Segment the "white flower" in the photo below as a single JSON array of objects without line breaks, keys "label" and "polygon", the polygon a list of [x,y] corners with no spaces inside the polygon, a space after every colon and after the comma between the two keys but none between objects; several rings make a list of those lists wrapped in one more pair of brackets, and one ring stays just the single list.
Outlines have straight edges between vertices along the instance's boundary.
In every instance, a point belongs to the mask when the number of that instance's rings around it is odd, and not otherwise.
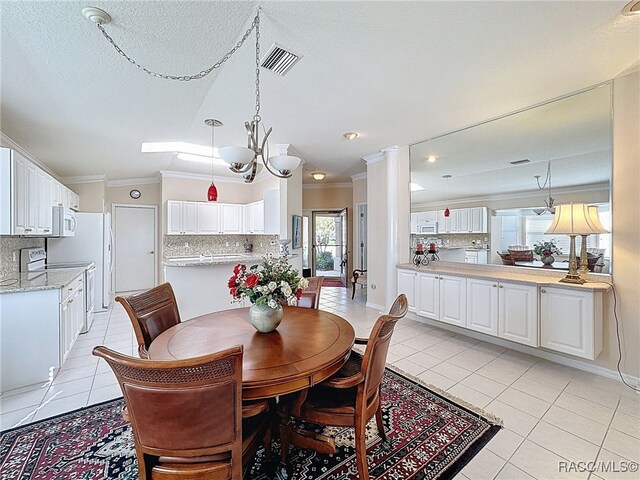
[{"label": "white flower", "polygon": [[302,278],[299,283],[298,286],[303,289],[307,288],[309,284],[308,280],[306,278]]},{"label": "white flower", "polygon": [[274,309],[277,307],[277,302],[274,300],[272,299],[268,301],[268,306]]},{"label": "white flower", "polygon": [[277,283],[275,281],[271,281],[270,283],[269,281],[268,287],[270,291],[274,291],[277,287]]},{"label": "white flower", "polygon": [[282,287],[282,292],[284,295],[284,296],[288,297],[292,294],[292,290],[290,286],[288,285],[286,285]]},{"label": "white flower", "polygon": [[291,295],[293,296],[288,297],[287,302],[289,306],[296,306],[297,304],[297,300],[296,296]]}]

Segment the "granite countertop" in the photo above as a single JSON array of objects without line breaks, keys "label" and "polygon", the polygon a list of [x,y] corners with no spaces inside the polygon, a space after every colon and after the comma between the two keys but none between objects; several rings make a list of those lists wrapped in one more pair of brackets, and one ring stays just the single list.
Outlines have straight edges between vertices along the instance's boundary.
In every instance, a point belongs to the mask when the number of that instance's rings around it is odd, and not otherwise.
[{"label": "granite countertop", "polygon": [[[472,278],[492,280],[499,280],[542,286],[558,286],[563,288],[582,289],[588,289],[596,291],[608,291],[611,287],[607,282],[612,283],[610,275],[590,275],[586,277],[588,283],[582,284],[559,283],[559,280],[565,276],[566,272],[550,272],[544,269],[527,269],[519,267],[492,265],[465,264],[446,262],[433,262],[426,266],[418,266],[408,263],[395,265],[398,269],[413,270],[417,272],[452,274]],[[599,281],[599,277],[607,277]]]},{"label": "granite countertop", "polygon": [[5,278],[0,281],[0,294],[25,292],[55,289],[59,289],[70,282],[85,271],[85,268],[79,267],[77,268],[53,269],[49,269],[42,272],[19,273],[14,277]]}]

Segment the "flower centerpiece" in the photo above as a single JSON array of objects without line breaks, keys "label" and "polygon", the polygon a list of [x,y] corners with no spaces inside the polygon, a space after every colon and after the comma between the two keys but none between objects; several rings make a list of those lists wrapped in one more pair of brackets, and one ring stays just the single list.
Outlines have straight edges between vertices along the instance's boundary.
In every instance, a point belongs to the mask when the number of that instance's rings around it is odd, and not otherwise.
[{"label": "flower centerpiece", "polygon": [[535,242],[533,252],[540,256],[540,260],[546,265],[551,265],[555,259],[553,255],[557,255],[562,254],[562,252],[555,242],[555,239],[549,241],[539,242]]},{"label": "flower centerpiece", "polygon": [[233,270],[233,276],[229,279],[228,286],[234,301],[241,301],[247,299],[253,304],[249,312],[249,319],[256,329],[261,332],[267,332],[275,330],[281,321],[283,313],[282,305],[288,305],[295,306],[302,293],[303,289],[308,285],[308,281],[300,276],[297,270],[289,263],[285,257],[276,257],[270,255],[263,257],[261,265],[254,265],[248,268],[243,264],[237,264]]}]

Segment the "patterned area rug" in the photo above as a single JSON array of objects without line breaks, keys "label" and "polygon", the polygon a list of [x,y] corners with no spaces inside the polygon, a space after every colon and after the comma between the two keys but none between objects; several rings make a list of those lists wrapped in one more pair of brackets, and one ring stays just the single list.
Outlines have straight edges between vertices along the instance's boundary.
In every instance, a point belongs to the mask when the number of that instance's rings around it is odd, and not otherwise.
[{"label": "patterned area rug", "polygon": [[322,286],[325,287],[344,287],[344,284],[339,280],[332,280],[324,279],[323,282]]},{"label": "patterned area rug", "polygon": [[[404,480],[409,479],[451,479],[500,429],[496,421],[492,421],[454,403],[416,383],[387,369],[383,381],[383,414],[388,441],[383,443],[378,436],[374,419],[367,427],[367,454],[371,478]],[[0,441],[0,469],[3,479],[137,479],[137,466],[131,430],[120,414],[124,401],[120,399],[89,407],[4,432]],[[353,428],[322,428],[303,423],[303,428],[333,436],[336,440],[337,452],[333,455],[322,455],[310,450],[291,448],[292,479],[301,480],[319,479],[330,480],[357,479]],[[264,451],[260,449],[248,478],[255,480],[273,479],[274,465],[264,461]],[[280,450],[277,438],[271,446],[275,455]]]}]

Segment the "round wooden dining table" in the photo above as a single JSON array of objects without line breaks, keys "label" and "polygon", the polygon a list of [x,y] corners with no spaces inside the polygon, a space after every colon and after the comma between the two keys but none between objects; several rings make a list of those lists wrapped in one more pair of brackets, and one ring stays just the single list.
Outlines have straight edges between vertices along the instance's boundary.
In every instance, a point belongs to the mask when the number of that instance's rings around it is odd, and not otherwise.
[{"label": "round wooden dining table", "polygon": [[285,306],[282,321],[275,332],[259,333],[248,321],[248,308],[233,309],[206,314],[181,323],[170,328],[154,339],[148,351],[151,360],[175,360],[199,356],[223,350],[238,345],[243,345],[243,399],[265,399],[303,390],[324,380],[339,370],[349,357],[355,338],[355,331],[349,322],[337,315],[317,309]]}]

